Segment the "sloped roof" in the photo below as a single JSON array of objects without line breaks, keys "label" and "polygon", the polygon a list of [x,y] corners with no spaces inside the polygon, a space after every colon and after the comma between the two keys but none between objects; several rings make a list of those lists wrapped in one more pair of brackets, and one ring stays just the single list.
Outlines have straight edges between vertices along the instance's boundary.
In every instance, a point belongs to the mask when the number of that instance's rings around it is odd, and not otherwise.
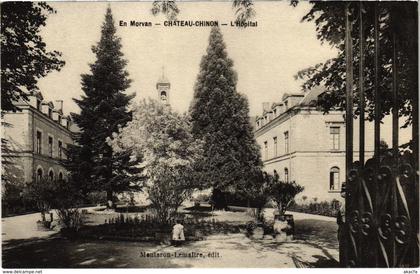
[{"label": "sloped roof", "polygon": [[44,102],[46,101],[42,102],[42,105],[47,105],[51,108],[54,109],[54,105],[52,101]]},{"label": "sloped roof", "polygon": [[310,106],[316,104],[319,96],[320,95],[325,92],[325,88],[321,86],[316,86],[318,87],[315,87],[306,92],[305,97],[301,100],[300,105],[306,106]]},{"label": "sloped roof", "polygon": [[61,115],[63,115],[63,113],[62,109],[54,109],[53,112],[55,112]]},{"label": "sloped roof", "polygon": [[305,95],[302,93],[284,93],[283,98],[282,96],[282,100],[286,100],[285,99],[292,96],[297,97],[302,97]]}]

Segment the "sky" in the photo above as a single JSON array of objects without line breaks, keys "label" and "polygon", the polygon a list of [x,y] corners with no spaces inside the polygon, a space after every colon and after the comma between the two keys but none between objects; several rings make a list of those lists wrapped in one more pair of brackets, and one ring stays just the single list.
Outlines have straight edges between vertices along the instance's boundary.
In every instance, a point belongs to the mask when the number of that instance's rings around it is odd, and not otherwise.
[{"label": "sky", "polygon": [[[290,6],[289,1],[273,2],[255,2],[256,16],[254,20],[258,21],[258,27],[244,29],[227,26],[221,26],[229,57],[234,60],[234,69],[238,75],[237,90],[247,96],[250,106],[250,116],[261,114],[262,103],[280,101],[284,92],[299,92],[301,82],[295,80],[294,75],[300,70],[324,61],[336,55],[336,51],[329,46],[323,45],[317,40],[314,23],[301,22],[301,19],[310,8],[310,3],[300,2],[297,7]],[[122,50],[128,62],[127,69],[133,82],[126,93],[136,93],[135,102],[148,97],[157,98],[156,83],[164,68],[166,77],[171,81],[170,101],[172,108],[180,112],[187,111],[193,96],[193,89],[199,69],[199,63],[207,48],[210,27],[164,27],[163,23],[166,19],[163,15],[153,16],[150,11],[152,2],[114,2],[110,4],[117,28],[117,34],[122,40]],[[39,81],[39,87],[46,100],[64,100],[64,114],[80,111],[71,98],[79,98],[83,93],[81,89],[81,74],[89,72],[89,63],[94,62],[95,57],[90,48],[100,40],[100,30],[108,4],[101,2],[56,2],[49,4],[57,10],[56,14],[49,15],[46,26],[42,28],[41,32],[48,49],[62,51],[62,58],[67,64],[58,72],[52,72]],[[178,20],[217,20],[221,23],[229,23],[236,18],[230,2],[180,2]],[[117,24],[121,21],[148,21],[163,25],[150,27],[121,27]]]}]

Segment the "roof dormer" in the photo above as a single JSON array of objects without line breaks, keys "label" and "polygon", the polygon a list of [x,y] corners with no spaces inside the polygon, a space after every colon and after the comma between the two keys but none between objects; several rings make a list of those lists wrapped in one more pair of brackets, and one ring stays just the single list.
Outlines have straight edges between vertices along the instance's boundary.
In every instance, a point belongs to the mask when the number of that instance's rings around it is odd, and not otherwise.
[{"label": "roof dormer", "polygon": [[63,113],[61,109],[54,109],[52,115],[53,115],[52,117],[54,121],[56,121],[61,124],[62,116],[63,118]]},{"label": "roof dormer", "polygon": [[29,104],[33,107],[39,110],[40,111],[42,111],[42,104],[44,99],[41,93],[42,92],[37,91],[34,91],[30,92],[28,97],[29,101]]},{"label": "roof dormer", "polygon": [[42,112],[47,115],[47,116],[51,118],[53,117],[53,113],[54,105],[51,101],[47,102],[42,102]]},{"label": "roof dormer", "polygon": [[304,94],[302,93],[285,93],[282,98],[285,109],[285,111],[290,108],[296,105],[298,105],[304,96]]}]

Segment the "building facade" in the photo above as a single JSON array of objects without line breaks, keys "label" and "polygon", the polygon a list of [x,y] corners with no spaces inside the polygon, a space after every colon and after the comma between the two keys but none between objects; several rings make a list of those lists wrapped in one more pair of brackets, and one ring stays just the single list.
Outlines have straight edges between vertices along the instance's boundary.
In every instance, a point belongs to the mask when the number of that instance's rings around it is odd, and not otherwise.
[{"label": "building facade", "polygon": [[[276,171],[282,181],[294,181],[306,189],[297,197],[298,202],[305,195],[307,201],[327,201],[340,198],[341,183],[345,180],[345,123],[342,111],[332,111],[326,114],[316,108],[316,101],[321,91],[314,90],[306,93],[285,94],[280,102],[271,105],[267,103],[263,103],[263,115],[256,117],[255,137],[260,147],[265,171],[272,174]],[[367,122],[366,133],[366,159],[372,156],[373,143],[369,142],[373,133],[373,125]],[[354,143],[355,150],[354,157],[358,157],[358,144]],[[354,140],[358,140],[358,134],[356,130]]]},{"label": "building facade", "polygon": [[66,180],[68,175],[61,163],[62,160],[66,159],[65,150],[68,145],[74,143],[73,126],[70,116],[63,115],[63,101],[57,101],[54,103],[45,101],[41,93],[37,92],[30,94],[28,102],[21,100],[16,105],[22,110],[15,112],[5,112],[3,118],[3,122],[7,125],[3,127],[3,137],[8,141],[8,148],[3,155],[14,165],[13,180],[20,182],[31,182],[42,178],[47,177],[51,180],[60,179]]}]

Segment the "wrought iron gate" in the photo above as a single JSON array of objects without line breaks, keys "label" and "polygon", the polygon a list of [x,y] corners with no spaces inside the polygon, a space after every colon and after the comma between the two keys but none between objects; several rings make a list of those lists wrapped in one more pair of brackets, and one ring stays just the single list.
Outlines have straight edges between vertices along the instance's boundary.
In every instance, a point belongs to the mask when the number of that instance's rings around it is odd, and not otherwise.
[{"label": "wrought iron gate", "polygon": [[397,44],[394,30],[392,37],[393,56],[392,75],[393,80],[392,89],[393,96],[392,103],[392,149],[384,151],[380,149],[380,127],[381,115],[380,104],[381,92],[378,87],[379,71],[379,3],[375,3],[374,26],[374,95],[375,105],[374,156],[365,162],[364,104],[365,98],[363,83],[364,51],[363,7],[360,2],[358,9],[352,9],[353,13],[358,11],[359,35],[359,87],[359,101],[361,105],[360,109],[359,160],[353,161],[353,65],[351,28],[353,23],[349,18],[351,10],[348,8],[356,3],[347,2],[345,11],[346,31],[346,167],[347,174],[346,181],[346,221],[342,233],[344,240],[340,242],[340,263],[347,267],[415,267],[419,265],[419,230],[418,139],[418,90],[413,90],[412,151],[403,153],[399,152],[398,95]]}]

